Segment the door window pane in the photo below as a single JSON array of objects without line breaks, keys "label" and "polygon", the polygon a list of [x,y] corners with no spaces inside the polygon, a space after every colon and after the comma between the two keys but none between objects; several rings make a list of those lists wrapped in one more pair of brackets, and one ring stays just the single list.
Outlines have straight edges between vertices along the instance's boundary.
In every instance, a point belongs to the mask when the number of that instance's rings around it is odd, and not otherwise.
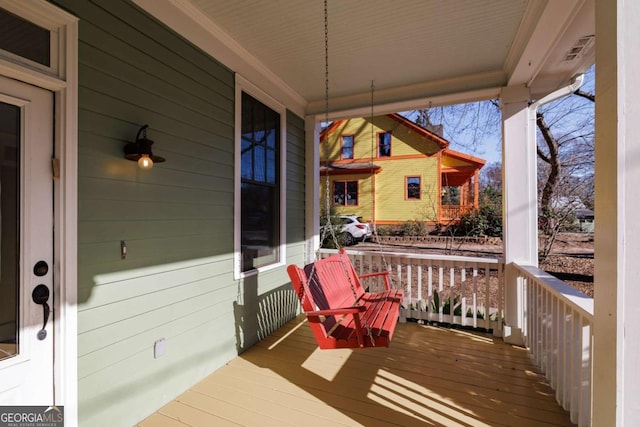
[{"label": "door window pane", "polygon": [[18,107],[0,102],[0,249],[0,360],[10,357],[18,354],[19,284],[19,216],[19,190],[20,112]]}]

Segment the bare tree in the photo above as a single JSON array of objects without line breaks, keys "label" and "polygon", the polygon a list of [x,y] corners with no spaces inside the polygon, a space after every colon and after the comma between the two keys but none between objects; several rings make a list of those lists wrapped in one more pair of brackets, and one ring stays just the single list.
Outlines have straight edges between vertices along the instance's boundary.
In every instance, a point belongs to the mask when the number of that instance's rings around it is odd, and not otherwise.
[{"label": "bare tree", "polygon": [[578,90],[572,95],[563,98],[544,106],[537,112],[536,121],[538,132],[537,152],[539,161],[538,167],[540,211],[540,229],[543,240],[540,254],[541,260],[547,257],[559,231],[566,228],[574,221],[576,209],[593,206],[594,124],[594,107],[595,95],[586,90]]},{"label": "bare tree", "polygon": [[[536,117],[537,131],[538,181],[541,233],[545,240],[541,253],[542,258],[547,256],[558,232],[570,222],[578,206],[593,208],[594,123],[594,66],[585,75],[585,85],[573,94],[545,105],[538,110]],[[455,145],[482,156],[483,152],[479,147],[481,141],[493,140],[495,145],[499,145],[500,117],[498,99],[451,106],[431,107],[409,113],[418,123],[428,128],[444,127],[445,137]],[[481,175],[481,186],[490,185],[501,191],[501,168],[494,165],[486,165]]]}]

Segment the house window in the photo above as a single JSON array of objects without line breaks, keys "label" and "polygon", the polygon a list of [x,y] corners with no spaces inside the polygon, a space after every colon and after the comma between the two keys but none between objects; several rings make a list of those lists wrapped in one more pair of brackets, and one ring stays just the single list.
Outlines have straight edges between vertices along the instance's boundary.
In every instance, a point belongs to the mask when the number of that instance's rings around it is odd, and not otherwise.
[{"label": "house window", "polygon": [[280,136],[280,114],[263,104],[246,93],[242,91],[241,108],[240,164],[241,190],[241,224],[240,228],[241,252],[241,271],[244,272],[277,262],[279,258],[280,238]]},{"label": "house window", "polygon": [[334,181],[334,204],[338,206],[354,206],[358,204],[358,181]]},{"label": "house window", "polygon": [[354,135],[344,135],[341,137],[342,141],[341,154],[341,159],[354,159]]},{"label": "house window", "polygon": [[421,177],[417,176],[406,177],[406,184],[405,186],[406,190],[405,195],[406,193],[406,199],[421,199]]},{"label": "house window", "polygon": [[378,133],[378,157],[391,157],[391,132]]}]

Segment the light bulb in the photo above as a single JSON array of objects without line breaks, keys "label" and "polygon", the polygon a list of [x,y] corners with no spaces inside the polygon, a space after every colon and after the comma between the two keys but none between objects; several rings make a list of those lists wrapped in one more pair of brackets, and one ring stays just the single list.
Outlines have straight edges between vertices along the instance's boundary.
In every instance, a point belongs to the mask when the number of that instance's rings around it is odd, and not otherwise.
[{"label": "light bulb", "polygon": [[151,158],[150,158],[148,154],[142,154],[138,161],[138,164],[141,169],[146,170],[151,169],[153,166],[153,162]]}]

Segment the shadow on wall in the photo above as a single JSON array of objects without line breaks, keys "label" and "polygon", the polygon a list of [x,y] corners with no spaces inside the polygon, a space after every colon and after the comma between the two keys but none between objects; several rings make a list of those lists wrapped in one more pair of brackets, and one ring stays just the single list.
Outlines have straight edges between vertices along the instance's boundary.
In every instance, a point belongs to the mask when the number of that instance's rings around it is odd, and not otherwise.
[{"label": "shadow on wall", "polygon": [[290,284],[288,283],[264,294],[258,296],[258,274],[247,277],[239,283],[238,298],[233,304],[236,332],[236,346],[238,354],[243,352],[281,327],[299,314],[299,306],[297,297]]}]

